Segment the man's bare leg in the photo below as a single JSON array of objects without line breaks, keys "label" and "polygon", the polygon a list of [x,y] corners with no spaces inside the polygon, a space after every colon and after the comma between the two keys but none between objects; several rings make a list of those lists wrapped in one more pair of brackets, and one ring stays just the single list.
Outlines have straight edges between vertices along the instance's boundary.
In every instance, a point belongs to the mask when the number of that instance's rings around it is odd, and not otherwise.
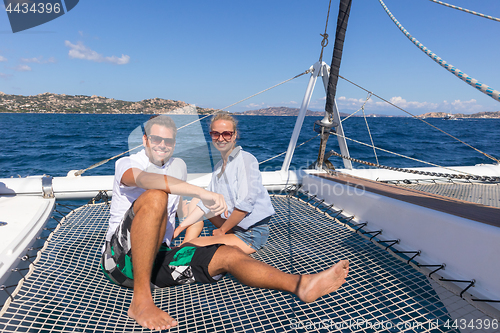
[{"label": "man's bare leg", "polygon": [[167,221],[167,211],[168,195],[164,191],[156,190],[148,190],[137,199],[134,204],[134,209],[135,217],[132,223],[131,233],[132,258],[134,277],[134,287],[133,298],[127,314],[143,327],[156,330],[163,330],[177,325],[177,322],[165,312],[159,309],[153,302],[150,285],[153,263],[163,239]]},{"label": "man's bare leg", "polygon": [[336,290],[344,283],[348,273],[350,263],[346,260],[341,260],[333,266],[326,270],[316,274],[294,275],[285,273],[271,266],[250,257],[244,253],[238,248],[230,246],[220,246],[209,265],[209,273],[213,276],[226,272],[230,273],[240,282],[251,287],[286,291],[295,294],[304,302],[312,302],[319,298]]}]

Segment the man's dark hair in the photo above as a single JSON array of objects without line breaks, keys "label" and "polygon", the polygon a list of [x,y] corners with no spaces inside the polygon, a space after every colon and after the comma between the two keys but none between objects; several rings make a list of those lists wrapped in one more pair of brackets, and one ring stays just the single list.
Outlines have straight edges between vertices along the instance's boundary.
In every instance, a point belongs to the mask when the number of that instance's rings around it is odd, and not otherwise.
[{"label": "man's dark hair", "polygon": [[176,138],[177,130],[177,128],[173,120],[173,119],[168,116],[164,115],[157,115],[153,116],[146,122],[145,127],[145,135],[148,136],[150,135],[152,126],[156,124],[157,125],[163,126],[172,130],[174,139]]}]

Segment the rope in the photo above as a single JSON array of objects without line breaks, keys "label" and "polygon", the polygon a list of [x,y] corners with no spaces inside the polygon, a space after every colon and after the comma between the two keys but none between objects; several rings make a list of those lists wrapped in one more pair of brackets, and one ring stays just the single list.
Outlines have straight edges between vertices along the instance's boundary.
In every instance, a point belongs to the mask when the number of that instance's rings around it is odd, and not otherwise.
[{"label": "rope", "polygon": [[431,1],[448,7],[466,12],[472,14],[485,18],[499,22],[500,22],[500,19],[492,16],[479,13],[471,10],[465,9],[461,7],[456,6],[436,0],[429,0]]},{"label": "rope", "polygon": [[[368,95],[360,109],[359,109],[353,113],[349,115],[340,121],[343,122],[348,119],[354,115],[358,112],[362,110],[364,110],[364,108],[366,104],[371,97],[372,96],[372,92],[368,92]],[[339,77],[340,77],[342,78],[343,77],[339,75]]]},{"label": "rope", "polygon": [[461,143],[469,147],[482,154],[486,157],[500,164],[500,160],[476,148],[454,136],[441,129],[434,125],[433,125],[421,118],[420,118],[413,114],[396,105],[376,94],[351,81],[340,75],[339,77],[359,88],[369,93],[383,101],[396,108],[413,117],[414,118],[419,120],[448,136]]},{"label": "rope", "polygon": [[487,95],[500,102],[500,91],[494,90],[490,87],[486,85],[481,83],[477,80],[462,72],[462,71],[450,64],[449,64],[430,50],[428,49],[409,33],[399,22],[392,14],[382,0],[379,1],[386,12],[393,21],[398,27],[405,35],[409,39],[420,49],[425,53],[432,59],[437,63],[462,80],[468,84],[472,86],[481,91]]},{"label": "rope", "polygon": [[[259,165],[276,158],[286,153],[288,151],[285,151],[281,153],[272,157],[261,162],[259,162]],[[321,134],[319,134],[302,143],[295,147],[297,148],[314,139],[318,137]]]},{"label": "rope", "polygon": [[328,44],[328,37],[327,30],[329,18],[329,16],[331,5],[331,0],[330,0],[328,8],[326,21],[324,34],[321,34],[319,35],[323,37],[323,40],[321,42],[321,46],[322,46],[320,55],[319,60],[320,64],[322,61],[323,53],[324,49]]},{"label": "rope", "polygon": [[178,128],[178,130],[200,121],[218,112],[222,111],[240,103],[251,98],[263,93],[276,87],[288,82],[305,74],[310,73],[309,69],[291,78],[281,82],[264,90],[261,91],[241,100],[225,107],[219,110],[217,110],[207,115],[182,126]]},{"label": "rope", "polygon": [[[367,120],[365,113],[364,107],[366,103],[369,99],[371,97],[371,93],[370,93],[367,98],[361,109],[362,109],[363,116],[368,132],[372,146],[375,147],[373,139],[371,133]],[[373,148],[374,154],[378,165],[379,162],[378,157],[375,148]]]},{"label": "rope", "polygon": [[448,174],[416,170],[391,167],[364,161],[350,157],[345,156],[338,153],[332,150],[330,154],[359,163],[366,165],[388,170],[409,173],[421,175],[434,176],[432,177],[452,178],[470,180],[476,180],[485,181],[496,182],[500,181],[500,177],[492,176],[480,176],[468,174]]},{"label": "rope", "polygon": [[[228,106],[227,106],[220,110],[217,110],[207,115],[182,126],[177,129],[179,130],[202,120],[216,113],[226,109],[242,102],[265,92],[292,80],[310,72],[309,69],[291,78],[281,82],[273,86],[259,92],[241,100]],[[142,144],[129,150],[94,164],[89,167],[85,169],[78,170],[74,175],[79,176],[85,172],[91,169],[95,168],[108,162],[125,154],[130,152],[143,146]]]},{"label": "rope", "polygon": [[[411,157],[401,154],[394,152],[365,143],[354,139],[343,136],[337,133],[334,132],[330,134],[333,134],[359,144],[375,149],[400,157],[412,160],[421,163],[429,165],[436,167],[443,168],[452,171],[461,173],[468,174],[468,173],[461,171],[452,169],[452,168],[442,166],[429,162]],[[372,166],[376,166],[374,163]],[[371,162],[366,162],[369,163]]]}]

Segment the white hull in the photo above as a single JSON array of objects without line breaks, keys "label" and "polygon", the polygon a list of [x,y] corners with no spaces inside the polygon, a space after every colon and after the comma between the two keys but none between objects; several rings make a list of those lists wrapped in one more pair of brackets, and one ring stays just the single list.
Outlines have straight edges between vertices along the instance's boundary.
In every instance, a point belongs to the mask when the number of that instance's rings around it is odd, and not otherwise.
[{"label": "white hull", "polygon": [[0,196],[0,222],[7,223],[0,227],[0,286],[3,285],[10,274],[12,269],[15,268],[18,262],[25,254],[27,249],[34,241],[40,233],[50,217],[54,208],[55,203],[55,199],[45,199],[39,196]]},{"label": "white hull", "polygon": [[[331,205],[335,211],[341,210],[344,216],[352,216],[352,224],[367,224],[361,228],[363,232],[375,232],[378,240],[400,240],[394,247],[399,251],[421,251],[414,260],[423,265],[438,265],[445,264],[445,268],[438,271],[432,277],[439,281],[443,279],[470,281],[475,280],[475,284],[462,296],[471,299],[500,300],[500,293],[498,255],[500,251],[500,209],[478,205],[479,208],[490,209],[494,211],[485,218],[477,214],[477,220],[429,208],[407,201],[404,196],[413,196],[415,192],[409,191],[402,194],[403,199],[398,199],[366,189],[363,185],[348,181],[345,183],[326,179],[313,175],[304,176],[302,190],[317,200],[324,200],[325,205]],[[368,169],[370,170],[343,170],[337,174],[337,178],[343,178],[343,173],[360,175],[375,179],[395,180],[395,172]],[[476,174],[495,176],[500,174],[500,166],[482,166],[478,167],[460,167]],[[500,308],[496,303],[482,303],[481,306],[491,313],[490,305],[498,308],[492,312],[498,316]],[[468,282],[459,282],[449,287],[460,292],[468,286]],[[427,271],[432,272],[436,267]],[[412,257],[413,252],[407,256]],[[496,216],[495,209],[499,212]]]}]

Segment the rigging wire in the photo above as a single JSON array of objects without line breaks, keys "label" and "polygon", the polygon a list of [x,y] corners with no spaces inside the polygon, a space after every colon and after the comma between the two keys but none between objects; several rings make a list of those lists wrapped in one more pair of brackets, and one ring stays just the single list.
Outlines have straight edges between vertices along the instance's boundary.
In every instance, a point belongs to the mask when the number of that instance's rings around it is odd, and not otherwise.
[{"label": "rigging wire", "polygon": [[323,39],[321,42],[321,46],[322,46],[320,55],[319,60],[320,64],[322,61],[324,48],[328,45],[328,37],[327,30],[329,19],[330,10],[331,6],[331,0],[329,2],[329,3],[326,20],[325,29],[324,33],[319,35],[323,37]]},{"label": "rigging wire", "polygon": [[[261,162],[259,162],[259,165],[271,160],[272,160],[284,154],[286,154],[287,151],[285,151],[272,157]],[[322,134],[317,134],[319,135],[314,136],[306,141],[300,144],[295,147],[297,148],[316,138]]]},{"label": "rigging wire", "polygon": [[438,0],[429,0],[435,3],[439,4],[455,9],[463,11],[467,13],[472,14],[485,18],[499,22],[500,22],[500,19],[489,15],[487,15],[470,10],[457,6],[452,5]]},{"label": "rigging wire", "polygon": [[[293,77],[261,91],[239,101],[227,106],[222,109],[213,111],[213,112],[178,128],[177,130],[179,130],[195,123],[199,122],[204,119],[216,113],[226,109],[242,102],[265,92],[281,85],[299,77],[306,74],[310,73],[312,69],[309,69]],[[123,155],[144,146],[142,144],[133,148],[114,156],[107,159],[101,161],[90,166],[85,169],[81,169],[75,172],[73,176],[81,176],[84,172],[102,165],[106,163]]]},{"label": "rigging wire", "polygon": [[[366,97],[365,101],[361,107],[356,111],[350,114],[346,117],[343,119],[341,119],[341,122],[343,122],[353,116],[360,111],[363,110],[367,102],[368,102],[372,95],[372,92],[368,92],[367,99]],[[340,77],[342,78],[341,75]]]},{"label": "rigging wire", "polygon": [[389,10],[388,8],[382,0],[378,0],[386,12],[392,20],[404,34],[407,38],[411,40],[415,45],[425,53],[432,59],[437,63],[450,72],[468,84],[477,89],[496,100],[496,101],[500,101],[500,91],[495,90],[485,84],[481,83],[477,80],[464,73],[459,69],[450,64],[449,64],[426,47],[410,34],[400,23]]},{"label": "rigging wire", "polygon": [[205,116],[180,127],[177,129],[179,130],[190,125],[200,121],[216,113],[227,109],[231,107],[249,99],[281,85],[299,77],[306,74],[310,73],[310,69],[307,70],[291,78],[281,82],[275,85],[261,91],[243,99],[239,101],[229,105],[219,110],[217,110]]},{"label": "rigging wire", "polygon": [[416,119],[421,121],[435,129],[465,145],[469,147],[482,154],[488,158],[495,161],[500,164],[500,160],[476,148],[454,136],[424,120],[396,105],[387,100],[380,96],[374,93],[369,91],[361,86],[355,83],[340,75],[339,77],[359,88],[369,93],[383,101],[400,110]]},{"label": "rigging wire", "polygon": [[[364,105],[367,103],[365,102],[362,107],[361,109],[362,109],[363,116],[367,129],[370,139],[372,146],[375,147],[374,143],[370,129],[365,112]],[[373,148],[374,153],[377,164],[379,164],[379,162],[376,150],[377,149]],[[368,101],[371,96],[371,93],[368,94],[367,101]]]},{"label": "rigging wire", "polygon": [[[334,132],[330,133],[338,136],[359,144],[375,149],[400,157],[412,160],[421,163],[429,165],[436,167],[442,168],[456,172],[472,175],[466,172],[457,170],[447,167],[442,166],[429,162],[411,157],[401,154],[394,152],[378,147],[359,141],[348,137],[346,137]],[[372,163],[370,164],[373,166],[378,166],[378,161],[376,165]],[[337,156],[338,156],[336,152],[331,152]],[[356,162],[361,163],[360,160],[356,160]],[[340,155],[343,159],[345,157],[341,155]],[[367,162],[365,163],[369,163],[371,162]]]},{"label": "rigging wire", "polygon": [[329,154],[336,156],[366,165],[388,170],[408,173],[431,176],[436,177],[443,177],[451,179],[454,178],[456,179],[475,180],[494,182],[500,181],[500,177],[494,176],[484,176],[474,175],[469,173],[451,169],[452,168],[444,168],[453,171],[464,173],[464,175],[460,174],[448,174],[411,169],[392,167],[386,166],[365,161],[342,155],[332,150]]}]

